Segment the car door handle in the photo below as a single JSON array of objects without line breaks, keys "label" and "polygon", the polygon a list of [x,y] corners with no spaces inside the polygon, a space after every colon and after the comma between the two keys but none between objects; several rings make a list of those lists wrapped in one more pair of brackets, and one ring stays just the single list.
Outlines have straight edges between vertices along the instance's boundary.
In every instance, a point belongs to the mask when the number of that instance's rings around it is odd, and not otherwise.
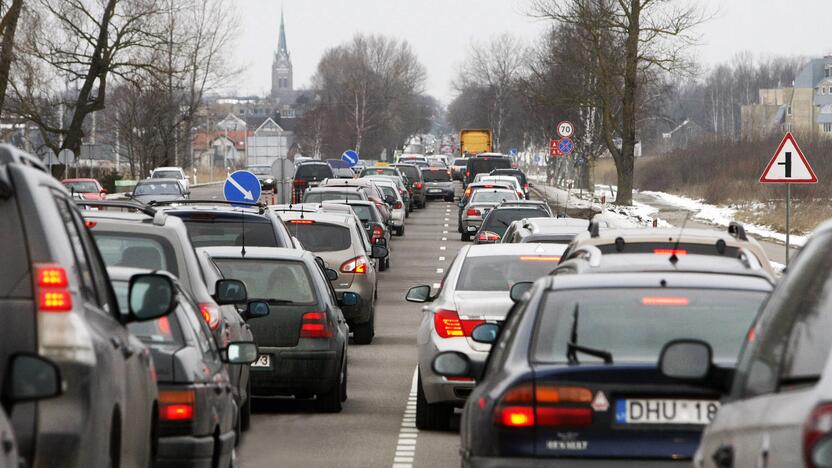
[{"label": "car door handle", "polygon": [[734,450],[732,446],[728,445],[722,445],[713,452],[712,459],[716,467],[721,468],[732,468],[733,466]]}]

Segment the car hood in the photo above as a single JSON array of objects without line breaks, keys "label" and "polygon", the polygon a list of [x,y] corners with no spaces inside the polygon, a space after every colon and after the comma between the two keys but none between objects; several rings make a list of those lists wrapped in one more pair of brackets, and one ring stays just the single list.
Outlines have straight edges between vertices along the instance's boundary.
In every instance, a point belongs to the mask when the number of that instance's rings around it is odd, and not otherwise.
[{"label": "car hood", "polygon": [[456,291],[453,295],[453,299],[460,317],[465,318],[493,320],[503,321],[512,305],[508,291]]}]

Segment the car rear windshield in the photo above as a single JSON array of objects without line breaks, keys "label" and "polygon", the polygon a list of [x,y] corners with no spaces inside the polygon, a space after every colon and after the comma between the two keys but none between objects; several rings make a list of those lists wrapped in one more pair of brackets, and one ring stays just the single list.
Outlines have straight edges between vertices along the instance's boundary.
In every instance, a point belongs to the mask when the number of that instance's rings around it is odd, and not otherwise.
[{"label": "car rear windshield", "polygon": [[267,165],[263,165],[265,166],[250,166],[245,169],[250,172],[251,172],[256,175],[271,175],[271,167]]},{"label": "car rear windshield", "polygon": [[462,167],[467,166],[467,159],[462,158],[458,158],[453,161],[453,166]]},{"label": "car rear windshield", "polygon": [[354,191],[350,192],[322,191],[316,191],[312,192],[305,192],[303,199],[303,203],[319,203],[327,201],[360,200],[363,200],[360,194]]},{"label": "car rear windshield", "polygon": [[376,175],[398,176],[399,174],[397,169],[392,167],[374,167],[372,168],[365,168],[361,173],[361,177]]},{"label": "car rear windshield", "polygon": [[[128,328],[130,332],[142,341],[146,343],[180,343],[183,341],[181,331],[175,314],[172,314],[155,320],[129,323]],[[128,303],[129,282],[125,281],[117,281],[112,281],[113,290],[115,294],[121,313],[125,315],[129,312]]]},{"label": "car rear windshield", "polygon": [[3,273],[0,273],[0,298],[32,298],[32,291],[31,268],[28,253],[26,238],[24,234],[20,212],[17,205],[16,198],[12,196],[7,198],[0,198],[0,240],[0,258],[4,264]]},{"label": "car rear windshield", "polygon": [[182,173],[178,171],[169,171],[154,171],[151,178],[159,179],[170,178],[174,179],[178,179],[182,178]]},{"label": "car rear windshield", "polygon": [[398,170],[402,173],[411,181],[416,181],[419,179],[420,171],[417,167],[413,166],[396,166]]},{"label": "car rear windshield", "polygon": [[456,289],[466,291],[508,291],[516,282],[534,281],[540,277],[546,275],[556,268],[561,256],[545,256],[531,255],[527,256],[511,255],[470,256],[465,259],[457,282]]},{"label": "car rear windshield", "polygon": [[546,295],[541,318],[535,332],[536,347],[534,357],[537,361],[557,363],[573,362],[599,364],[603,359],[580,352],[571,355],[569,343],[610,353],[614,363],[635,363],[656,364],[662,349],[668,342],[677,339],[698,339],[709,343],[713,350],[714,362],[731,365],[735,363],[746,334],[760,306],[767,296],[766,292],[714,289],[588,289],[551,292]]},{"label": "car rear windshield", "polygon": [[481,173],[489,173],[495,169],[507,168],[511,168],[511,162],[508,158],[480,157],[476,157],[468,159],[468,168],[472,176]]},{"label": "car rear windshield", "polygon": [[499,203],[504,201],[517,200],[517,196],[515,192],[486,190],[479,190],[474,192],[471,198],[471,203]]},{"label": "car rear windshield", "polygon": [[399,198],[398,197],[397,191],[395,188],[385,185],[378,185],[379,188],[382,192],[385,197],[391,196],[395,199]]},{"label": "car rear windshield", "polygon": [[296,170],[294,179],[299,180],[303,180],[308,181],[312,180],[319,181],[328,178],[334,177],[332,169],[328,164],[301,164]]},{"label": "car rear windshield", "polygon": [[313,304],[317,302],[311,278],[304,263],[297,261],[248,258],[249,259],[228,259],[214,258],[214,262],[225,278],[232,278],[242,281],[246,286],[249,298],[265,299],[274,304]]},{"label": "car rear windshield", "polygon": [[542,209],[520,209],[502,208],[500,209],[492,210],[484,221],[483,226],[483,230],[494,232],[498,234],[502,237],[509,225],[514,221],[526,218],[548,216],[548,213]]},{"label": "car rear windshield", "polygon": [[182,217],[187,227],[189,237],[194,248],[216,246],[240,246],[244,245],[254,247],[284,247],[278,240],[273,226],[270,219],[263,217],[246,215],[243,223],[240,214],[230,213],[208,213],[190,213],[176,214],[176,216]]},{"label": "car rear windshield", "polygon": [[179,272],[174,249],[168,240],[160,236],[149,234],[126,233],[120,232],[100,232],[93,228],[92,230],[95,241],[106,265],[168,271],[178,276]]},{"label": "car rear windshield", "polygon": [[322,252],[341,251],[349,249],[351,245],[351,237],[349,229],[345,227],[308,220],[290,220],[287,224],[290,233],[299,239],[305,249],[314,252]]},{"label": "car rear windshield", "polygon": [[63,184],[66,188],[72,192],[81,193],[98,193],[100,189],[98,187],[96,183],[92,182],[63,182]]},{"label": "car rear windshield", "polygon": [[353,204],[355,205],[350,205],[355,213],[361,221],[362,223],[373,222],[377,222],[378,220],[375,215],[374,210],[368,205],[361,205]]},{"label": "car rear windshield", "polygon": [[526,176],[522,171],[514,169],[497,169],[493,171],[492,170],[491,175],[496,176],[509,176],[517,178],[522,184],[526,184]]},{"label": "car rear windshield", "polygon": [[423,172],[424,182],[449,182],[452,180],[446,169],[437,170],[429,169],[424,171]]},{"label": "car rear windshield", "polygon": [[722,255],[733,258],[737,257],[740,250],[736,247],[725,246],[722,254],[717,248],[716,242],[709,244],[679,243],[678,245],[674,242],[646,242],[628,243],[624,242],[623,246],[611,244],[597,246],[603,254],[626,253],[657,253],[662,254],[672,252],[674,249],[678,255],[690,254],[703,255]]},{"label": "car rear windshield", "polygon": [[137,196],[142,195],[179,195],[181,192],[181,186],[176,182],[151,182],[147,183],[140,183],[135,188],[133,194]]}]

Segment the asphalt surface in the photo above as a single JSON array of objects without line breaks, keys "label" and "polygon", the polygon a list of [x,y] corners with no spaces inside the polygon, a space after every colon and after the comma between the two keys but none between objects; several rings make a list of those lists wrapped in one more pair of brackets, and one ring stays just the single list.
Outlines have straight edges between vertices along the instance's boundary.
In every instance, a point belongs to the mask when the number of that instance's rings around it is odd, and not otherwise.
[{"label": "asphalt surface", "polygon": [[[437,285],[462,243],[456,230],[456,204],[442,201],[430,201],[425,210],[415,210],[406,221],[405,237],[394,237],[390,245],[392,251],[391,268],[380,274],[376,319],[376,337],[371,345],[360,346],[351,343],[348,349],[348,398],[340,414],[317,414],[311,402],[288,399],[255,401],[251,430],[246,433],[238,452],[240,466],[245,468],[274,467],[459,467],[459,432],[420,432],[415,429],[415,392],[411,395],[417,359],[416,334],[421,318],[421,305],[405,302],[404,297],[408,287],[421,284]],[[193,199],[222,198],[220,184],[193,188]]]}]

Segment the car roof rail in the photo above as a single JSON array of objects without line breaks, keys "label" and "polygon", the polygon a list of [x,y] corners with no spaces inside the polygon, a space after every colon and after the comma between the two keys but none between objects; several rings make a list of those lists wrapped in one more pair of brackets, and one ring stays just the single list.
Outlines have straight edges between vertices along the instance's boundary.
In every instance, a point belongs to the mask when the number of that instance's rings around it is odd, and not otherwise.
[{"label": "car roof rail", "polygon": [[75,204],[79,206],[90,207],[105,207],[131,209],[152,217],[156,216],[158,210],[141,202],[129,200],[75,200]]},{"label": "car roof rail", "polygon": [[598,247],[591,245],[583,245],[585,246],[580,246],[570,253],[568,260],[575,259],[581,259],[589,261],[589,267],[598,267],[601,265],[601,261],[603,254]]},{"label": "car roof rail", "polygon": [[739,248],[738,256],[739,260],[744,264],[746,268],[758,271],[762,270],[762,266],[758,258],[751,251],[744,247]]},{"label": "car roof rail", "polygon": [[0,164],[5,164],[14,163],[23,164],[42,171],[48,173],[47,167],[40,158],[22,150],[10,144],[0,144]]},{"label": "car roof rail", "polygon": [[728,226],[728,233],[736,239],[744,241],[749,241],[744,227],[741,223],[735,221],[731,221]]},{"label": "car roof rail", "polygon": [[237,207],[258,209],[259,214],[265,214],[268,210],[268,206],[260,202],[246,202],[219,200],[170,200],[166,201],[152,201],[148,203],[148,206],[155,207],[177,205],[227,205]]},{"label": "car roof rail", "polygon": [[600,226],[598,222],[596,221],[590,221],[588,227],[588,233],[589,231],[591,238],[595,238],[599,237],[600,233]]}]

